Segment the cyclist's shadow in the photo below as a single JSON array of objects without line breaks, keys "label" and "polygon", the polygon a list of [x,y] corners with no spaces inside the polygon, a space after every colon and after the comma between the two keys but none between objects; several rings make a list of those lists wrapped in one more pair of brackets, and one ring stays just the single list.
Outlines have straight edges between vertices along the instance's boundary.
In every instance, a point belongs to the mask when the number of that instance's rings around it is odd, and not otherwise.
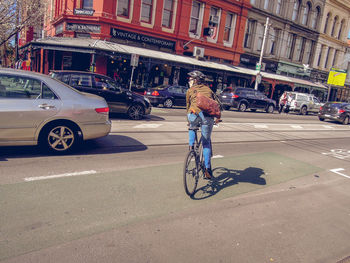
[{"label": "cyclist's shadow", "polygon": [[213,170],[214,178],[208,182],[204,187],[198,188],[192,197],[192,199],[200,200],[208,198],[216,194],[223,189],[239,183],[244,182],[261,185],[266,185],[266,180],[260,176],[265,175],[265,174],[263,169],[254,167],[249,167],[243,170],[238,170],[230,169],[223,167],[218,167]]}]

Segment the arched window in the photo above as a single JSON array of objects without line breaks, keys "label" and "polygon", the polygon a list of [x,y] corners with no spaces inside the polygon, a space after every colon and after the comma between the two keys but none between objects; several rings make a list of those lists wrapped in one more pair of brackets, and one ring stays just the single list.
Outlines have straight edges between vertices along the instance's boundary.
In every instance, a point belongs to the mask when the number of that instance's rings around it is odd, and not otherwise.
[{"label": "arched window", "polygon": [[300,4],[300,0],[295,0],[294,6],[293,9],[292,20],[295,21],[297,20],[299,12]]},{"label": "arched window", "polygon": [[345,21],[344,18],[341,22],[338,34],[338,37],[336,37],[340,40],[342,36],[343,29],[345,25]]},{"label": "arched window", "polygon": [[316,9],[313,15],[312,20],[312,28],[315,29],[317,28],[318,22],[319,17],[321,12],[320,7],[316,7]]},{"label": "arched window", "polygon": [[331,14],[329,13],[328,12],[326,19],[324,28],[324,32],[322,33],[327,33],[328,24],[330,19]]},{"label": "arched window", "polygon": [[309,1],[304,8],[303,13],[302,23],[303,25],[307,25],[308,23],[308,19],[311,8],[311,5]]},{"label": "arched window", "polygon": [[282,0],[277,0],[276,7],[276,14],[279,15],[281,14],[282,4]]},{"label": "arched window", "polygon": [[338,22],[338,16],[335,16],[333,23],[332,29],[331,32],[331,36],[334,36],[337,22]]}]

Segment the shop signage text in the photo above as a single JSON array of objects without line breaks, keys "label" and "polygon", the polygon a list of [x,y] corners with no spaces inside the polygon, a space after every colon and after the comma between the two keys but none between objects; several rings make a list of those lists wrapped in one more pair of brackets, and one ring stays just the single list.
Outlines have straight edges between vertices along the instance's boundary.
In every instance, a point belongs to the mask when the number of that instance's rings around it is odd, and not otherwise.
[{"label": "shop signage text", "polygon": [[93,15],[95,10],[87,9],[74,9],[74,15],[86,15],[91,16]]},{"label": "shop signage text", "polygon": [[100,33],[101,31],[101,26],[99,25],[83,24],[71,23],[67,23],[66,28],[66,30],[70,31],[79,32],[85,32]]},{"label": "shop signage text", "polygon": [[175,48],[175,42],[167,40],[152,37],[145,35],[127,31],[122,30],[114,28],[111,28],[111,32],[110,33],[113,38],[123,39],[126,40],[130,40],[144,43],[149,44],[156,45],[162,47],[173,49]]}]

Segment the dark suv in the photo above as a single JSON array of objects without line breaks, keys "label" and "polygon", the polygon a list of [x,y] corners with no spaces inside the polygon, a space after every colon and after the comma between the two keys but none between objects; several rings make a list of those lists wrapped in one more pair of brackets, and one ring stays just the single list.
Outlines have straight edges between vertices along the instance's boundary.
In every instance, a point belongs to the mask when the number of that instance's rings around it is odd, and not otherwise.
[{"label": "dark suv", "polygon": [[150,101],[153,106],[157,106],[160,104],[167,108],[171,108],[174,106],[186,106],[186,97],[187,87],[174,85],[173,86],[169,85],[163,85],[148,89],[144,94]]},{"label": "dark suv", "polygon": [[105,98],[112,113],[119,113],[126,114],[131,119],[140,119],[151,112],[151,105],[148,99],[141,95],[135,93],[123,88],[111,78],[97,73],[76,71],[59,70],[57,71],[52,71],[50,74],[51,77],[59,80],[71,86],[80,91],[95,94]]},{"label": "dark suv", "polygon": [[256,90],[248,88],[241,88],[237,87],[235,88],[227,88],[222,91],[219,97],[224,107],[224,109],[228,110],[232,107],[237,109],[242,112],[248,109],[252,111],[263,110],[269,113],[273,113],[277,103],[273,100],[268,98],[262,93]]}]

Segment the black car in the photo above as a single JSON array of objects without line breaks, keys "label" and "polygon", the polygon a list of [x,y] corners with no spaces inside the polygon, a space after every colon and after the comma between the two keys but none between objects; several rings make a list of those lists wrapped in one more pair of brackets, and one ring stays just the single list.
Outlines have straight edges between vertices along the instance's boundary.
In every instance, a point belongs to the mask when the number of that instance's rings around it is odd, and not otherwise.
[{"label": "black car", "polygon": [[130,91],[119,86],[119,84],[109,77],[97,73],[76,71],[58,70],[60,71],[52,71],[50,74],[51,77],[59,80],[71,86],[80,91],[98,95],[104,98],[108,104],[111,113],[119,113],[126,114],[131,119],[140,119],[151,112],[151,105],[148,99],[143,96]]},{"label": "black car", "polygon": [[256,90],[249,88],[230,88],[230,87],[223,90],[219,96],[225,110],[232,108],[230,107],[235,108],[242,112],[248,109],[252,111],[263,110],[269,113],[273,113],[277,103],[273,100],[268,98],[262,93]]},{"label": "black car", "polygon": [[341,123],[345,125],[349,124],[350,114],[350,103],[338,102],[328,102],[321,106],[321,107],[318,114],[318,117],[320,121],[325,121],[323,120],[328,119],[336,121]]},{"label": "black car", "polygon": [[157,106],[161,104],[166,108],[170,108],[174,106],[185,106],[186,104],[186,97],[187,87],[174,85],[162,85],[152,88],[148,89],[145,93],[145,97],[147,97],[150,101],[153,106]]}]

